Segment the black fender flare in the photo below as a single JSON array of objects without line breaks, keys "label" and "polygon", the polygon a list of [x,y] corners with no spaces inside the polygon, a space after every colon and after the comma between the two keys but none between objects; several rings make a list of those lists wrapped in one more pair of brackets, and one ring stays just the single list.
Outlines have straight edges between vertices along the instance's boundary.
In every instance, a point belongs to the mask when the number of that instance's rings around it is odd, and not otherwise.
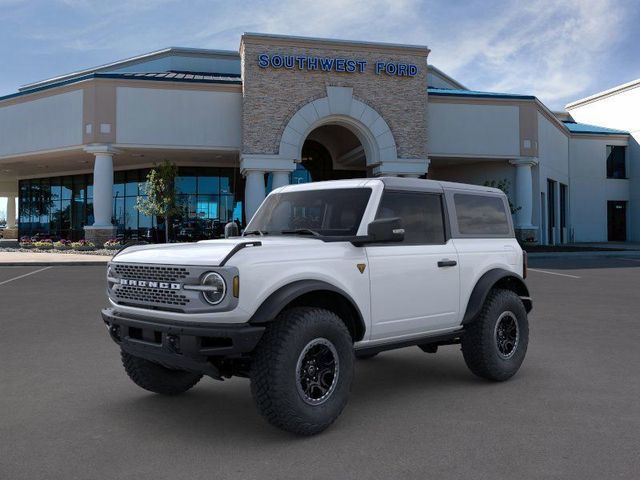
[{"label": "black fender flare", "polygon": [[[319,280],[298,280],[281,287],[268,296],[258,308],[249,320],[250,324],[264,324],[273,321],[277,316],[285,307],[298,298],[306,294],[325,291],[332,292],[342,297],[351,312],[352,319],[354,322],[352,334],[356,341],[362,339],[366,330],[366,327],[363,316],[357,304],[352,297],[340,288],[327,282]],[[350,320],[343,318],[343,321]]]},{"label": "black fender flare", "polygon": [[482,275],[476,284],[470,296],[462,323],[467,324],[473,321],[480,312],[490,291],[497,286],[514,291],[520,297],[524,304],[527,313],[532,310],[532,301],[529,294],[529,291],[522,277],[513,272],[497,268],[488,271]]}]

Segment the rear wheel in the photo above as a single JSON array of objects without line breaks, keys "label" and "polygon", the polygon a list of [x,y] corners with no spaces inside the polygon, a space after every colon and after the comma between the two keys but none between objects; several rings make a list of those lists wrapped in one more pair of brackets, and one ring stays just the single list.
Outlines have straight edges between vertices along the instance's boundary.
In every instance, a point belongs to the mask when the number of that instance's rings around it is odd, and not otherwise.
[{"label": "rear wheel", "polygon": [[496,381],[503,381],[508,379],[516,373],[524,360],[528,344],[529,330],[526,310],[521,300],[512,290],[494,289],[489,294],[479,315],[466,329],[462,341],[462,349],[465,361],[468,367],[472,372],[480,377]]},{"label": "rear wheel", "polygon": [[121,354],[123,365],[130,379],[135,383],[142,388],[152,392],[167,395],[176,395],[185,392],[194,386],[202,377],[202,375],[181,370],[176,370],[167,368],[161,365],[139,357],[134,356],[122,351]]},{"label": "rear wheel", "polygon": [[320,308],[298,307],[282,312],[267,328],[256,350],[252,364],[251,379],[251,390],[260,413],[274,426],[296,434],[309,435],[321,432],[334,422],[346,405],[352,382],[354,359],[352,340],[348,330],[339,317],[331,312]]}]

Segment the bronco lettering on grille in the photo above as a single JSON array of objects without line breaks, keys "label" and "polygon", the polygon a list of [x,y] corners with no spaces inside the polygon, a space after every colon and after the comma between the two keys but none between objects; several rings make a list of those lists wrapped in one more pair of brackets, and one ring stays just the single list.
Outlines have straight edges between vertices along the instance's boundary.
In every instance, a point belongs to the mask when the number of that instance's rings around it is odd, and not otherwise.
[{"label": "bronco lettering on grille", "polygon": [[120,285],[133,286],[151,288],[155,288],[169,290],[179,290],[182,288],[181,284],[177,283],[160,282],[152,281],[139,280],[125,279],[120,279]]}]

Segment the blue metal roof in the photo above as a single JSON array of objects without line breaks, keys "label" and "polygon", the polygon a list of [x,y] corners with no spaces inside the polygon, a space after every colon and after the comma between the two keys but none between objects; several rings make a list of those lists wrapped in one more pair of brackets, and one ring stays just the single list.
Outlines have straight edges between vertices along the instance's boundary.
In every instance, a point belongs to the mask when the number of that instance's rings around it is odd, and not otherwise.
[{"label": "blue metal roof", "polygon": [[506,93],[490,92],[467,90],[450,89],[442,88],[428,88],[427,90],[429,95],[442,96],[474,97],[479,98],[500,98],[519,99],[534,100],[536,97],[532,95],[512,94]]},{"label": "blue metal roof", "polygon": [[11,94],[0,97],[0,101],[12,98],[19,97],[46,90],[87,80],[97,78],[121,79],[144,80],[174,82],[200,83],[219,84],[232,84],[241,85],[242,81],[239,75],[225,74],[196,74],[180,72],[137,73],[132,72],[128,73],[93,73],[74,78]]},{"label": "blue metal roof", "polygon": [[626,135],[630,133],[622,130],[613,129],[587,124],[567,121],[563,121],[564,125],[569,129],[571,133],[582,134],[612,135]]}]

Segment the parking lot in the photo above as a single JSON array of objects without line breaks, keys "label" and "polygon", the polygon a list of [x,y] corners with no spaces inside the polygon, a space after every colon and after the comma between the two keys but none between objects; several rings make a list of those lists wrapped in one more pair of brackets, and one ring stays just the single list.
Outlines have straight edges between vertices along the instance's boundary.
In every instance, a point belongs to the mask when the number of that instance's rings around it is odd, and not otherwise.
[{"label": "parking lot", "polygon": [[0,267],[0,479],[194,479],[231,478],[388,479],[397,478],[552,479],[587,479],[638,478],[640,439],[640,259],[600,258],[532,261],[528,282],[534,299],[528,356],[518,375],[502,385],[476,379],[467,369],[457,346],[443,347],[435,356],[413,348],[386,353],[358,364],[349,406],[330,430],[313,438],[298,438],[270,427],[256,412],[246,379],[233,379],[222,383],[207,379],[182,397],[160,397],[139,389],[124,375],[116,345],[109,339],[98,313],[105,302],[104,267]]}]

